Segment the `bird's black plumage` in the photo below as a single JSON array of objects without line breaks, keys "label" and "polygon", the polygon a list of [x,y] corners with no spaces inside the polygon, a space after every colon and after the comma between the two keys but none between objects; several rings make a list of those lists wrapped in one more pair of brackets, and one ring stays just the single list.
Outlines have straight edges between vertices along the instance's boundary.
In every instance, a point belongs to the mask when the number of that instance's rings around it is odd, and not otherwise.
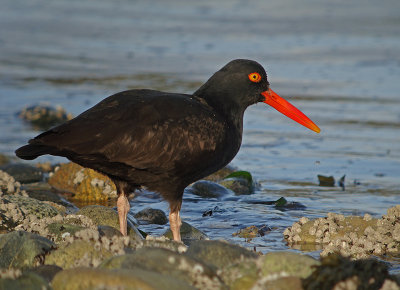
[{"label": "bird's black plumage", "polygon": [[[109,176],[115,183],[119,193],[126,193],[142,186],[158,192],[170,203],[171,210],[179,212],[184,188],[193,182],[208,175],[229,163],[237,153],[241,145],[243,114],[247,106],[265,100],[261,93],[270,90],[265,70],[256,62],[248,60],[234,60],[217,72],[192,95],[168,93],[154,90],[129,90],[112,95],[68,122],[41,134],[16,151],[17,156],[24,159],[33,159],[44,154],[63,156],[85,167],[92,168]],[[262,79],[257,82],[251,81],[248,75],[252,73],[257,73]]]}]

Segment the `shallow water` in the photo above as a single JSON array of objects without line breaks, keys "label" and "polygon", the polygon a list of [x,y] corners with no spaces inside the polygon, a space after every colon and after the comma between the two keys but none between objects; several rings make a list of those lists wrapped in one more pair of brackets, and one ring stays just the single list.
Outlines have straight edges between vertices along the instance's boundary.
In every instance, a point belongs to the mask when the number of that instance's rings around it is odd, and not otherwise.
[{"label": "shallow water", "polygon": [[[307,130],[263,104],[252,106],[245,114],[245,129],[242,147],[232,164],[243,170],[249,170],[262,185],[254,195],[237,197],[222,201],[201,199],[188,193],[184,197],[181,217],[214,238],[223,238],[264,252],[287,249],[282,237],[283,230],[302,216],[320,217],[331,211],[348,215],[369,213],[376,217],[386,213],[387,208],[400,203],[400,17],[400,1],[385,0],[375,4],[371,1],[302,1],[301,7],[295,0],[255,1],[203,1],[193,4],[188,1],[87,1],[24,1],[3,0],[0,14],[0,152],[9,154],[37,133],[16,117],[15,113],[25,106],[43,102],[62,106],[75,116],[110,94],[126,89],[143,87],[178,92],[192,92],[214,72],[233,58],[253,58],[265,66],[273,89],[288,99],[314,120],[323,131],[319,135]],[[239,228],[265,224],[273,229],[264,236],[248,242],[232,236]],[[275,200],[282,196],[307,206],[305,210],[280,211],[271,206],[251,202]],[[134,211],[150,206],[167,210],[167,204],[151,195],[145,194],[132,201]],[[332,175],[337,179],[346,174],[346,190],[318,186],[317,174]],[[151,225],[143,229],[155,234],[162,233],[166,228]],[[218,206],[220,211],[203,218],[202,213]],[[391,258],[394,273],[400,271],[399,262]],[[49,160],[56,162],[60,158],[42,157],[39,161]]]}]

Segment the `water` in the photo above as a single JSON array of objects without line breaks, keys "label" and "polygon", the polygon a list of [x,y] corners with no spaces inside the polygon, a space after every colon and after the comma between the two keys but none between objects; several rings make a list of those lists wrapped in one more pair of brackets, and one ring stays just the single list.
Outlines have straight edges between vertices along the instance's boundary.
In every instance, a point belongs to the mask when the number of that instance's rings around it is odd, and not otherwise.
[{"label": "water", "polygon": [[[307,130],[263,104],[256,105],[248,109],[245,116],[245,132],[241,150],[232,163],[240,169],[250,171],[261,184],[261,188],[253,195],[222,201],[201,199],[189,194],[185,195],[182,208],[183,219],[198,227],[212,238],[223,238],[264,252],[287,249],[282,237],[283,230],[302,216],[320,217],[331,211],[348,215],[369,213],[376,217],[386,213],[387,208],[400,203],[400,36],[400,2],[396,0],[372,1],[301,1],[288,0],[260,1],[203,1],[195,3],[188,1],[105,1],[49,1],[39,0],[25,1],[1,0],[0,21],[0,152],[9,154],[37,133],[14,115],[25,106],[43,102],[62,106],[75,116],[110,94],[126,89],[144,87],[177,92],[191,93],[214,72],[230,60],[237,58],[253,58],[265,66],[273,89],[288,99],[314,120],[323,131],[319,135]],[[264,236],[248,242],[232,236],[239,228],[265,224],[273,229]],[[271,206],[250,203],[255,200],[275,200],[283,196],[288,200],[305,204],[306,210],[279,211]],[[132,201],[134,211],[150,206],[167,211],[167,203],[149,194],[145,194]],[[346,189],[318,187],[317,174],[332,175],[337,179],[346,174]],[[155,234],[161,234],[166,227],[144,226],[145,230]],[[210,217],[202,217],[202,213],[217,206],[221,209]],[[390,257],[393,272],[400,272],[399,262]],[[55,157],[42,157],[39,161],[61,161]]]}]

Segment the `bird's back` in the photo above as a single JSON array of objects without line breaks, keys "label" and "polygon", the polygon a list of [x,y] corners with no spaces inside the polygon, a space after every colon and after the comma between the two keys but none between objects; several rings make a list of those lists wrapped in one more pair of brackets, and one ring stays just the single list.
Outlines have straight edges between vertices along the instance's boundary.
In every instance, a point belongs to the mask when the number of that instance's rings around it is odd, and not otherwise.
[{"label": "bird's back", "polygon": [[173,94],[150,90],[129,90],[109,97],[70,121],[46,132],[31,140],[25,149],[21,148],[17,154],[22,157],[30,150],[35,154],[49,154],[63,156],[83,166],[95,169],[110,176],[138,186],[144,185],[153,190],[161,192],[181,190],[190,183],[211,173],[227,164],[236,154],[240,146],[241,133],[204,101],[189,95]]}]

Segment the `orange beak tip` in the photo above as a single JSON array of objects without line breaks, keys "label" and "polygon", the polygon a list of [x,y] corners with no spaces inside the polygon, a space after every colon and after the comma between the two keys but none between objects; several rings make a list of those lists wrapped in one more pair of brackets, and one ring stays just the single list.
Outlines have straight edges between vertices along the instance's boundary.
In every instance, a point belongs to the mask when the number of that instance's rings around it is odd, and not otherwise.
[{"label": "orange beak tip", "polygon": [[265,99],[263,102],[271,106],[283,114],[302,125],[313,131],[317,133],[321,132],[320,128],[305,115],[299,110],[294,106],[270,89],[262,93]]}]

